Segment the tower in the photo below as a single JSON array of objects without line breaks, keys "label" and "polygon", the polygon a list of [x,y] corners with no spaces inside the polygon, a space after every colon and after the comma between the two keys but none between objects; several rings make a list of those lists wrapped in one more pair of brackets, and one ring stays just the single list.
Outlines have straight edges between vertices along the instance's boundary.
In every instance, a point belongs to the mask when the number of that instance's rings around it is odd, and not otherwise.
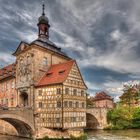
[{"label": "tower", "polygon": [[49,39],[49,27],[50,27],[48,18],[45,16],[45,6],[43,3],[42,8],[42,14],[39,18],[38,21],[38,25],[37,23],[38,27],[38,35],[39,39]]}]

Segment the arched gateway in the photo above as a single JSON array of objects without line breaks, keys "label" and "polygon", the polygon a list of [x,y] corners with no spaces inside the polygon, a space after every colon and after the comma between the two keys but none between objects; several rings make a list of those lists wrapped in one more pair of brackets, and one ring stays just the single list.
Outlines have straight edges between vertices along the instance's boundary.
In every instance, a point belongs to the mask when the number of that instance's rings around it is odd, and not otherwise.
[{"label": "arched gateway", "polygon": [[30,137],[32,137],[33,136],[35,131],[33,117],[33,111],[30,109],[21,109],[15,108],[11,108],[7,110],[0,110],[0,119],[5,121],[11,124],[16,129],[19,136]]},{"label": "arched gateway", "polygon": [[91,114],[87,113],[86,115],[87,125],[86,124],[87,129],[98,129],[99,125],[100,125],[96,117]]}]

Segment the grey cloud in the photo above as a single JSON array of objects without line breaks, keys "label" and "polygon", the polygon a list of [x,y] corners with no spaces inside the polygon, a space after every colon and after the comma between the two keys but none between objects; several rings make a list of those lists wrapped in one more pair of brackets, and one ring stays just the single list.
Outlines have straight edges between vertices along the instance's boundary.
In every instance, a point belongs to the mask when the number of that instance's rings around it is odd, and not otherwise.
[{"label": "grey cloud", "polygon": [[[65,51],[72,57],[76,59],[89,86],[91,92],[116,86],[117,89],[120,86],[122,82],[135,79],[139,80],[140,74],[140,63],[139,65],[140,57],[140,40],[139,42],[140,34],[140,2],[136,0],[114,0],[116,1],[108,0],[58,0],[49,0],[45,1],[46,5],[46,14],[50,21],[51,26],[50,33],[50,39],[56,43],[60,47]],[[8,54],[12,52],[17,46],[20,41],[24,40],[29,42],[37,38],[37,23],[38,18],[41,14],[41,6],[42,2],[37,0],[0,0],[0,20],[1,24],[0,29],[0,52],[5,54],[4,55],[8,57],[3,59],[0,63],[9,63],[15,61]]]}]

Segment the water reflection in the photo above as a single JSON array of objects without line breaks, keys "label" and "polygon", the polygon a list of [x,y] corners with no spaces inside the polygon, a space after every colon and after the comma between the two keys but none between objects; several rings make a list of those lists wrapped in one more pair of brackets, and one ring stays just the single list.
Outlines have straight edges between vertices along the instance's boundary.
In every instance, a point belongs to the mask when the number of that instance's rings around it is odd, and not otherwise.
[{"label": "water reflection", "polygon": [[32,139],[24,138],[16,137],[12,136],[2,135],[0,135],[0,140],[30,140]]},{"label": "water reflection", "polygon": [[140,130],[116,130],[106,131],[100,130],[96,131],[98,130],[95,130],[87,132],[88,136],[88,140],[140,140]]},{"label": "water reflection", "polygon": [[[89,131],[87,132],[88,136],[88,140],[140,140],[140,130],[136,129],[138,130],[113,130],[109,131],[97,130]],[[30,140],[26,138],[12,137],[14,136],[12,136],[0,135],[0,140]]]}]

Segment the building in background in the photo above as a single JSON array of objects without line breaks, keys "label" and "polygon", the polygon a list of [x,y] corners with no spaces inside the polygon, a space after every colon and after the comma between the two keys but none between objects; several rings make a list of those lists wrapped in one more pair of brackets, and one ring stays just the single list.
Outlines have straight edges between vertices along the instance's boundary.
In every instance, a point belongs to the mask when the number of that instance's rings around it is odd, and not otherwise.
[{"label": "building in background", "polygon": [[88,100],[88,107],[104,108],[114,108],[114,102],[113,98],[103,91],[104,92],[95,93],[97,94],[93,97],[90,97]]},{"label": "building in background", "polygon": [[0,107],[15,107],[17,104],[17,92],[15,88],[15,84],[16,80],[15,75],[15,64],[11,64],[11,65],[5,67],[1,69],[0,70]]},{"label": "building in background", "polygon": [[99,107],[112,108],[114,107],[114,103],[113,98],[106,93],[104,92],[98,92],[100,93],[96,93],[95,97],[93,99],[94,104],[95,102],[95,107]]},{"label": "building in background", "polygon": [[31,43],[21,42],[13,54],[16,58],[15,64],[6,67],[0,70],[0,85],[1,95],[0,93],[1,106],[14,107],[18,107],[31,108],[34,110],[35,122],[35,128],[40,131],[43,128],[55,128],[59,129],[84,128],[86,125],[86,92],[87,88],[85,84],[77,64],[75,60],[74,60],[68,56],[59,48],[52,42],[49,39],[49,29],[50,27],[48,18],[45,15],[44,8],[43,4],[43,14],[39,17],[38,28],[38,38]]}]

